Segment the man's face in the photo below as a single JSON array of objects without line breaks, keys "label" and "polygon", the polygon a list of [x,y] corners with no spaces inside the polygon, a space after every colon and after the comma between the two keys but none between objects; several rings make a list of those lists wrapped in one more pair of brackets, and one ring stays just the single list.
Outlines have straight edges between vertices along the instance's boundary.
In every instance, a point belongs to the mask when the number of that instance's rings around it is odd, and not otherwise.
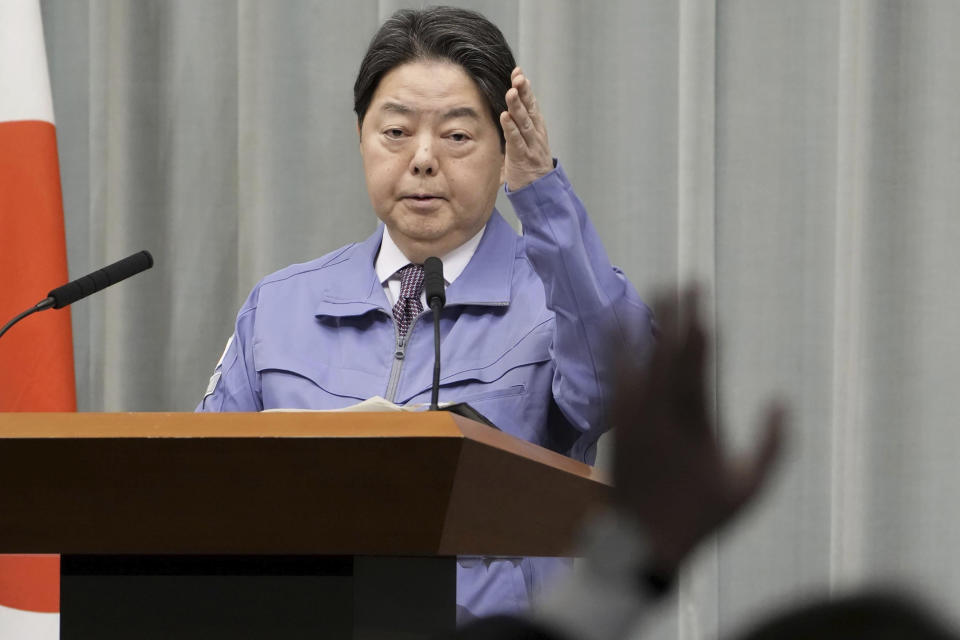
[{"label": "man's face", "polygon": [[504,157],[500,145],[499,130],[491,118],[487,104],[473,81],[460,66],[449,62],[419,61],[397,66],[383,77],[374,94],[362,125],[360,146],[368,190],[374,210],[390,231],[391,236],[408,258],[417,263],[432,255],[442,256],[468,240],[484,226],[492,213],[498,189],[503,182]]}]

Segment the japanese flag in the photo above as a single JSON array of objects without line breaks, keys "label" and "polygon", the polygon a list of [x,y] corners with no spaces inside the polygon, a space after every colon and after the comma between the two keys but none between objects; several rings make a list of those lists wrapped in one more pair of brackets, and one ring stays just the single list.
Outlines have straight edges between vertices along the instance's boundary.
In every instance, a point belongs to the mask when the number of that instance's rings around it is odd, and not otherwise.
[{"label": "japanese flag", "polygon": [[[0,5],[0,284],[0,325],[45,298],[48,291],[68,281],[64,223],[52,102],[38,0],[1,0]],[[70,316],[68,309],[44,311],[24,319],[0,339],[0,411],[72,411],[76,409]]]},{"label": "japanese flag", "polygon": [[59,639],[60,557],[55,555],[0,555],[0,638],[23,640],[55,640]]},{"label": "japanese flag", "polygon": [[[67,281],[66,249],[54,120],[40,9],[38,0],[1,0],[0,5],[0,284],[0,325],[45,297],[47,291]],[[0,338],[0,411],[75,411],[75,398],[70,317],[68,310],[42,312],[26,319]],[[59,556],[6,556],[0,556],[0,638],[43,640],[59,638]]]}]

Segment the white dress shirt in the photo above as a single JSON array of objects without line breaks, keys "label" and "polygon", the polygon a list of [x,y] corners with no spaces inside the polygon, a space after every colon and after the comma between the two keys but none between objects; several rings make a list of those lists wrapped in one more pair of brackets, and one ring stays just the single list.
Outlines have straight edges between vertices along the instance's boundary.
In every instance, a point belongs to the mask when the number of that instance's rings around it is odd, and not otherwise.
[{"label": "white dress shirt", "polygon": [[[382,285],[388,301],[391,307],[395,304],[400,294],[401,279],[399,270],[411,263],[392,239],[389,229],[385,227],[381,244],[375,263],[375,270],[378,278]],[[485,230],[485,226],[480,231],[467,241],[444,256],[437,256],[442,261],[445,286],[451,285],[463,271],[474,254]],[[421,295],[421,304],[427,309],[426,294],[422,290]]]}]

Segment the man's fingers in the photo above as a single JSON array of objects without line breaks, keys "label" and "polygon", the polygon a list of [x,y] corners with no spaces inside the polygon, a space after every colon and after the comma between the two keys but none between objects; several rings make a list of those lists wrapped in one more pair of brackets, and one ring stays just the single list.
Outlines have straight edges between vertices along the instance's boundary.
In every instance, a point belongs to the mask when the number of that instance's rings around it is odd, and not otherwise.
[{"label": "man's fingers", "polygon": [[512,85],[518,91],[521,101],[525,107],[531,119],[533,125],[544,139],[547,138],[546,125],[537,100],[529,79],[521,73],[513,76]]},{"label": "man's fingers", "polygon": [[[545,125],[539,110],[538,104],[530,82],[519,66],[511,73],[511,85],[519,100],[519,104],[523,107],[524,116],[527,120],[518,118],[517,122],[525,133],[530,128],[535,128],[540,135],[545,136]],[[508,90],[508,104],[512,92]]]},{"label": "man's fingers", "polygon": [[707,346],[707,338],[706,331],[700,320],[699,303],[699,288],[695,285],[690,285],[681,292],[679,331],[681,354],[679,362],[679,381],[690,385],[690,392],[694,395],[690,399],[694,404],[705,405],[705,363]]},{"label": "man's fingers", "polygon": [[536,111],[536,101],[529,79],[522,75],[520,75],[513,79],[513,86],[517,89],[522,101],[528,110],[532,113]]},{"label": "man's fingers", "polygon": [[670,392],[675,404],[675,411],[679,425],[699,435],[712,437],[712,426],[707,405],[707,395],[706,362],[708,342],[704,328],[694,324],[687,328],[676,359]]},{"label": "man's fingers", "polygon": [[739,478],[734,487],[733,503],[735,511],[748,502],[764,487],[771,471],[778,460],[784,444],[786,429],[786,411],[780,403],[776,403],[766,410],[763,435],[750,459],[740,470]]},{"label": "man's fingers", "polygon": [[652,297],[652,307],[654,312],[659,333],[658,338],[658,344],[662,344],[675,345],[677,341],[678,305],[675,293],[668,291],[660,291]]},{"label": "man's fingers", "polygon": [[509,112],[504,111],[500,115],[500,123],[503,130],[506,143],[508,147],[519,153],[525,152],[527,146],[524,138],[512,116]]},{"label": "man's fingers", "polygon": [[518,90],[521,100],[531,115],[539,114],[538,104],[529,79],[525,76],[521,74],[512,79],[512,86]]},{"label": "man's fingers", "polygon": [[774,402],[767,410],[766,418],[764,422],[764,436],[758,447],[755,457],[758,473],[765,477],[778,459],[783,448],[786,437],[787,412],[784,406],[778,402]]},{"label": "man's fingers", "polygon": [[651,371],[657,371],[660,379],[673,377],[668,373],[675,365],[677,342],[677,306],[668,293],[662,292],[655,295],[652,301],[658,332],[651,359],[647,366]]},{"label": "man's fingers", "polygon": [[523,136],[527,146],[532,148],[536,148],[538,140],[538,132],[530,115],[526,107],[523,103],[518,92],[515,88],[511,88],[506,94],[508,111]]},{"label": "man's fingers", "polygon": [[697,284],[691,284],[684,287],[681,291],[679,297],[679,311],[681,325],[684,333],[696,326],[702,327],[700,308],[700,301],[701,297],[700,288]]},{"label": "man's fingers", "polygon": [[[511,74],[511,86],[505,94],[507,113],[515,128],[523,138],[523,144],[512,144],[508,139],[506,173],[508,187],[512,190],[520,188],[549,173],[554,167],[547,138],[545,126],[536,111],[536,103],[527,79],[523,76],[521,68],[516,67]],[[508,125],[502,120],[500,125],[504,128],[505,136]]]}]

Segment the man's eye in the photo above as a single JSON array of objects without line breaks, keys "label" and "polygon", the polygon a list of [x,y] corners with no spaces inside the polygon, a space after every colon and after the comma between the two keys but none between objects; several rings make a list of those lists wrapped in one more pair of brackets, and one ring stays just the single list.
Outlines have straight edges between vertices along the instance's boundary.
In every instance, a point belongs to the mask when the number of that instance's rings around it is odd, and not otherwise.
[{"label": "man's eye", "polygon": [[389,138],[395,139],[399,138],[403,136],[403,130],[398,128],[392,128],[385,131],[385,135]]},{"label": "man's eye", "polygon": [[448,137],[455,142],[464,142],[469,140],[469,136],[464,133],[456,132],[458,133],[453,133]]}]

